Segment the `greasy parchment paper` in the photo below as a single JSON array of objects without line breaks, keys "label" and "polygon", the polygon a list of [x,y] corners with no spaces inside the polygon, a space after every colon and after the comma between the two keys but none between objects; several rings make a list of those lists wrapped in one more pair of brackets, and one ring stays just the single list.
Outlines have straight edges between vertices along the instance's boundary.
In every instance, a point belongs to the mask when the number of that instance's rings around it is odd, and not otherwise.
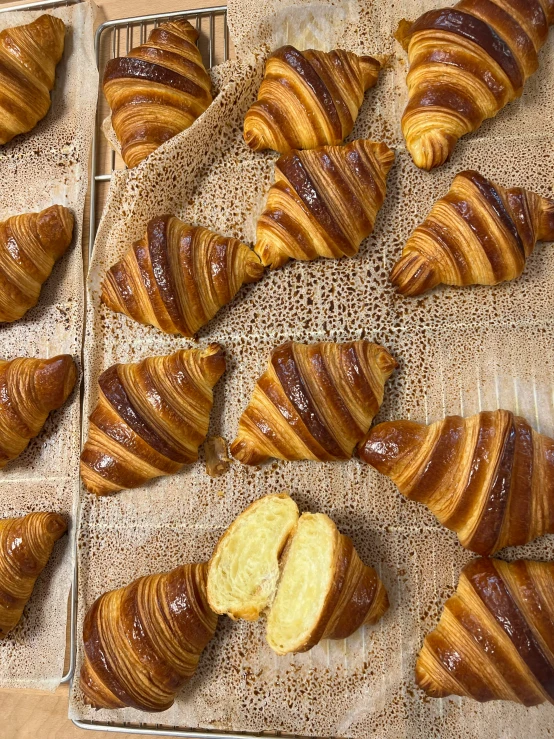
[{"label": "greasy parchment paper", "polygon": [[[553,39],[541,53],[542,68],[527,87],[524,97],[459,145],[451,162],[430,174],[415,169],[402,144],[398,120],[405,101],[405,56],[392,37],[398,21],[439,3],[411,0],[385,4],[363,0],[338,3],[232,0],[228,16],[239,59],[220,68],[221,92],[207,112],[186,132],[167,143],[136,169],[115,175],[99,230],[91,267],[85,351],[87,375],[85,416],[96,403],[98,373],[116,361],[133,361],[191,345],[106,310],[99,302],[99,284],[107,268],[144,232],[148,219],[166,212],[253,243],[255,227],[273,171],[274,153],[253,154],[242,141],[242,121],[258,90],[266,51],[286,42],[325,49],[336,47],[390,56],[376,89],[368,92],[352,137],[380,138],[396,149],[396,163],[388,179],[388,195],[374,231],[355,258],[290,264],[246,289],[200,333],[200,344],[218,340],[227,350],[228,370],[216,389],[211,432],[233,439],[239,417],[273,347],[283,341],[345,340],[366,337],[379,341],[395,355],[400,365],[388,385],[379,421],[398,417],[431,422],[447,412],[467,414],[500,407],[516,410],[543,432],[554,433],[553,371],[554,253],[550,245],[539,245],[521,280],[494,288],[442,289],[415,301],[395,296],[386,278],[408,235],[462,168],[474,167],[505,185],[523,185],[552,196]],[[81,719],[255,732],[278,731],[297,735],[355,737],[491,737],[548,736],[554,717],[552,705],[530,710],[508,703],[479,704],[457,698],[430,701],[417,690],[412,672],[424,635],[433,628],[465,562],[472,558],[423,506],[405,501],[387,479],[355,459],[344,464],[276,463],[252,470],[235,463],[225,477],[211,481],[200,462],[177,475],[110,498],[96,499],[83,492],[80,526],[80,631],[84,613],[96,597],[139,576],[171,568],[184,561],[207,559],[219,535],[248,503],[265,493],[288,490],[303,510],[326,511],[353,540],[362,558],[376,566],[389,592],[392,607],[379,624],[338,642],[324,642],[306,654],[277,658],[263,641],[264,624],[221,620],[216,637],[205,651],[197,674],[179,696],[174,708],[157,715],[130,710],[96,711],[84,705],[76,680],[71,697],[70,715]],[[554,557],[552,536],[501,556]],[[79,637],[78,667],[83,658]]]},{"label": "greasy parchment paper", "polygon": [[[57,68],[51,110],[31,133],[21,135],[0,149],[0,221],[13,214],[43,209],[56,202],[72,209],[75,217],[74,239],[66,254],[59,261],[44,286],[38,303],[23,319],[12,324],[0,324],[0,357],[9,359],[16,356],[47,357],[69,352],[80,366],[83,325],[83,268],[81,244],[84,201],[88,183],[89,154],[94,122],[98,80],[93,51],[93,7],[89,2],[49,11],[63,20],[67,27],[64,55]],[[72,575],[74,520],[78,498],[78,465],[80,422],[79,383],[65,405],[51,415],[38,437],[32,441],[22,455],[0,472],[0,518],[18,516],[37,510],[52,510],[63,514],[70,523],[69,534],[56,543],[51,559],[40,577],[20,623],[0,644],[0,686],[55,689],[63,673],[66,635],[67,601]],[[0,14],[0,29],[30,22],[40,15],[40,11],[15,11]]]}]

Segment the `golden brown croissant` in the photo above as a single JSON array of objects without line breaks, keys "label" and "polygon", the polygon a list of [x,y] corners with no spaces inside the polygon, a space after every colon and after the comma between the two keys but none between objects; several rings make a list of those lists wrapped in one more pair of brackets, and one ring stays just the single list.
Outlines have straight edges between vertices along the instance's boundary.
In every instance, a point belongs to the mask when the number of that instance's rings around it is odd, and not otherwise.
[{"label": "golden brown croissant", "polygon": [[364,340],[344,343],[321,343],[310,345],[288,342],[273,350],[266,372],[258,380],[248,406],[240,418],[237,436],[231,447],[231,454],[244,464],[256,465],[272,457],[290,460],[309,459],[319,461],[330,461],[350,458],[357,443],[364,437],[383,400],[384,385],[396,366],[396,362],[383,347]]},{"label": "golden brown croissant", "polygon": [[49,359],[17,358],[10,361],[0,360],[0,469],[20,454],[27,447],[29,440],[39,434],[50,412],[59,408],[64,404],[74,387],[77,376],[76,367],[70,355],[60,355]]},{"label": "golden brown croissant", "polygon": [[459,138],[477,129],[486,118],[494,117],[507,104],[521,95],[525,82],[538,68],[537,53],[548,37],[548,27],[554,20],[554,3],[550,0],[461,0],[454,7],[428,11],[412,24],[402,20],[396,35],[408,53],[410,68],[407,78],[409,100],[402,119],[402,128],[408,150],[417,166],[429,170],[444,163],[452,153]]},{"label": "golden brown croissant", "polygon": [[149,221],[146,236],[131,247],[119,262],[111,267],[102,286],[102,300],[112,310],[123,313],[142,323],[156,326],[167,333],[180,334],[191,337],[234,297],[242,285],[260,279],[264,269],[255,253],[247,246],[236,239],[220,236],[203,227],[189,225],[172,216],[163,216]]},{"label": "golden brown croissant", "polygon": [[359,56],[351,52],[340,50],[325,52],[314,50],[299,51],[292,46],[288,45],[273,52],[266,61],[265,72],[257,100],[246,114],[244,125],[244,139],[254,152],[269,148],[285,154],[293,149],[311,149],[319,146],[339,144],[351,133],[366,91],[376,84],[381,67],[378,61],[368,56]]},{"label": "golden brown croissant", "polygon": [[11,322],[19,319],[38,302],[42,285],[49,276],[56,261],[64,254],[71,242],[74,220],[71,211],[61,205],[55,205],[39,212],[13,216],[0,223],[0,322]]},{"label": "golden brown croissant", "polygon": [[347,638],[364,624],[374,624],[388,608],[388,598],[384,587],[374,569],[361,562],[349,538],[339,533],[335,525],[326,515],[305,513],[299,518],[297,506],[286,493],[264,496],[252,504],[232,523],[218,543],[209,564],[207,592],[209,604],[215,612],[228,615],[234,619],[256,620],[268,607],[266,636],[269,644],[277,654],[307,651],[324,638],[337,639]]},{"label": "golden brown croissant", "polygon": [[108,62],[103,79],[104,93],[112,112],[112,125],[120,143],[122,156],[128,167],[134,167],[165,142],[186,129],[207,109],[212,101],[210,78],[205,69],[201,55],[196,45],[199,33],[187,20],[181,19],[164,23],[151,31],[145,44],[131,50],[127,57],[118,57]]},{"label": "golden brown croissant", "polygon": [[531,706],[554,701],[554,563],[519,560],[511,563],[493,559],[476,559],[467,564],[461,574],[456,593],[447,601],[438,626],[426,637],[416,664],[416,682],[430,697],[443,697],[451,694],[469,697],[481,702],[493,700],[508,700]]},{"label": "golden brown croissant", "polygon": [[47,113],[51,105],[50,92],[54,88],[56,66],[62,57],[64,48],[65,26],[61,19],[45,14],[28,24],[3,30],[0,34],[0,144],[5,144],[16,135],[30,131]]},{"label": "golden brown croissant", "polygon": [[506,189],[488,180],[475,171],[465,171],[456,176],[447,195],[436,202],[424,222],[416,228],[404,247],[401,258],[393,268],[390,278],[400,294],[411,296],[418,295],[441,283],[460,286],[474,284],[492,285],[519,277],[524,269],[526,261],[533,251],[536,241],[554,241],[554,200],[545,198],[522,188]]},{"label": "golden brown croissant", "polygon": [[357,140],[344,146],[324,147],[309,151],[294,151],[279,158],[275,166],[275,183],[269,190],[266,206],[257,224],[257,241],[255,249],[263,264],[276,268],[283,266],[289,259],[312,260],[318,257],[337,258],[356,254],[362,241],[373,231],[376,217],[385,197],[387,175],[394,160],[394,152],[384,144],[366,140]]},{"label": "golden brown croissant", "polygon": [[81,476],[87,490],[98,495],[107,495],[123,489],[137,487],[154,477],[176,473],[185,465],[196,461],[199,447],[207,434],[213,399],[212,389],[225,370],[224,352],[218,344],[212,344],[204,349],[182,350],[170,355],[150,357],[138,363],[113,365],[101,374],[98,381],[100,390],[99,400],[90,417],[89,435],[81,456]]},{"label": "golden brown croissant", "polygon": [[498,410],[469,417],[451,416],[428,426],[408,421],[396,421],[379,424],[373,428],[359,448],[360,457],[379,471],[390,477],[405,497],[426,504],[443,525],[456,532],[462,546],[483,555],[491,554],[507,546],[522,545],[539,536],[554,532],[554,440],[534,431],[524,419],[504,410]]},{"label": "golden brown croissant", "polygon": [[96,600],[85,616],[83,635],[85,656],[80,675],[80,686],[87,702],[95,708],[119,708],[127,706],[146,711],[163,711],[172,706],[179,690],[193,676],[203,650],[213,636],[217,625],[217,616],[210,610],[205,597],[206,579],[206,564],[185,564],[167,573],[147,576],[138,579],[125,587],[105,593]]},{"label": "golden brown croissant", "polygon": [[20,518],[0,520],[0,639],[4,638],[17,624],[32,593],[36,581],[48,561],[55,543],[67,529],[67,524],[61,516],[55,513],[32,513]]}]

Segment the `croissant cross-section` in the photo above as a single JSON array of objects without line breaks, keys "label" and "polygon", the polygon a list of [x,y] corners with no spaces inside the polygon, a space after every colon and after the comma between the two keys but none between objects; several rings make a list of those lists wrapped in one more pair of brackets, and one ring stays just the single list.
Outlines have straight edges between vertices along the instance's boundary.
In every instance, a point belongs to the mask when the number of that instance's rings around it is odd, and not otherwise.
[{"label": "croissant cross-section", "polygon": [[213,400],[213,388],[225,370],[224,352],[218,344],[211,344],[203,349],[180,350],[171,355],[149,357],[137,363],[113,365],[102,373],[98,380],[100,394],[98,402],[91,415],[88,437],[83,449],[80,468],[82,480],[89,491],[98,495],[107,495],[123,489],[137,487],[158,476],[174,474],[198,458],[198,449],[206,437]]},{"label": "croissant cross-section", "polygon": [[419,686],[431,697],[464,696],[483,702],[494,700],[514,701],[528,707],[548,702],[554,704],[554,562],[541,562],[521,560],[509,563],[492,559],[477,559],[469,563],[462,571],[456,592],[446,603],[437,627],[426,637],[416,663],[416,679]]},{"label": "croissant cross-section", "polygon": [[244,139],[253,150],[273,149],[281,153],[286,153],[293,149],[311,149],[319,146],[339,144],[351,133],[364,97],[365,91],[376,84],[381,66],[376,59],[342,50],[326,52],[311,50],[300,51],[288,44],[274,51],[266,61],[264,76],[257,99],[246,114],[244,125]]},{"label": "croissant cross-section", "polygon": [[[396,35],[408,53],[410,68],[407,78],[408,103],[402,118],[402,128],[408,150],[417,166],[429,170],[442,164],[450,157],[459,138],[477,129],[485,119],[493,117],[507,104],[521,95],[526,81],[538,68],[538,52],[547,39],[549,26],[554,20],[554,4],[549,0],[461,0],[455,6],[428,11],[413,23],[402,21]],[[523,108],[520,116],[526,117]]]},{"label": "croissant cross-section", "polygon": [[523,188],[506,189],[487,179],[475,171],[465,171],[456,176],[447,195],[436,202],[424,222],[416,228],[403,249],[402,256],[391,272],[390,278],[400,294],[411,296],[419,295],[441,283],[459,286],[476,284],[493,285],[520,277],[537,241],[554,241],[554,200],[543,197]]},{"label": "croissant cross-section", "polygon": [[483,555],[489,555],[507,546],[523,545],[537,537],[554,531],[554,440],[537,432],[522,418],[504,410],[482,412],[470,417],[450,416],[429,426],[409,421],[386,422],[373,427],[359,448],[360,457],[392,480],[406,498],[426,504],[443,525],[456,532],[462,546]]},{"label": "croissant cross-section", "polygon": [[261,278],[264,269],[257,256],[250,248],[236,239],[218,235],[203,227],[190,225],[173,216],[162,216],[149,221],[145,237],[133,245],[118,262],[110,268],[102,286],[102,301],[112,310],[123,313],[144,324],[153,325],[167,333],[193,337],[200,328],[213,318],[219,309],[231,301],[243,284],[254,282]]}]

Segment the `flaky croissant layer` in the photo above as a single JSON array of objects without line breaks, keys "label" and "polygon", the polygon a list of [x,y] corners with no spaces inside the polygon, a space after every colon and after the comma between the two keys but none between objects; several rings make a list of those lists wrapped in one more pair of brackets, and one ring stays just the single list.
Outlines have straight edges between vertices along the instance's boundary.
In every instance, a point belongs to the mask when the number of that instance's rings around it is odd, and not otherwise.
[{"label": "flaky croissant layer", "polygon": [[461,0],[455,6],[428,11],[413,23],[402,21],[396,35],[408,53],[410,68],[407,78],[408,103],[402,118],[402,128],[408,150],[417,166],[429,170],[442,164],[450,157],[459,138],[478,128],[486,118],[494,117],[507,104],[521,95],[525,82],[538,68],[537,53],[547,39],[549,26],[554,20],[554,4],[549,0]]},{"label": "flaky croissant layer", "polygon": [[462,546],[483,555],[489,555],[507,546],[521,545],[547,533],[554,533],[554,440],[534,431],[524,419],[504,410],[483,412],[468,418],[450,416],[429,426],[409,421],[395,421],[379,424],[373,428],[359,447],[360,457],[379,471],[389,476],[407,498],[426,504],[443,525],[456,532]]},{"label": "flaky croissant layer", "polygon": [[185,564],[167,573],[143,577],[122,588],[105,593],[97,599],[86,614],[83,629],[83,636],[85,656],[80,675],[80,686],[87,703],[96,708],[111,708],[132,707],[146,711],[162,711],[170,708],[183,685],[194,675],[202,652],[215,633],[218,618],[210,609],[206,600],[206,564]]},{"label": "flaky croissant layer", "polygon": [[531,706],[554,701],[554,563],[519,560],[511,563],[492,559],[477,559],[467,564],[461,574],[456,592],[446,603],[438,626],[426,637],[416,663],[416,679],[419,686],[432,698],[458,694],[478,701],[507,700]]},{"label": "flaky croissant layer", "polygon": [[459,286],[476,284],[493,285],[520,277],[537,241],[554,241],[554,201],[522,188],[505,189],[476,172],[469,170],[456,175],[448,194],[436,202],[424,222],[416,228],[404,247],[401,258],[391,271],[390,278],[400,294],[411,296],[419,295],[441,283]]},{"label": "flaky croissant layer", "polygon": [[368,56],[359,56],[348,51],[336,50],[325,52],[314,50],[300,51],[289,44],[276,50],[268,57],[258,99],[247,112],[244,124],[244,139],[253,151],[272,149],[284,154],[294,149],[311,149],[321,146],[339,144],[351,133],[364,97],[365,91],[376,84],[381,67],[378,61]]},{"label": "flaky croissant layer", "polygon": [[254,282],[262,277],[264,269],[257,256],[250,248],[236,239],[218,235],[204,227],[187,224],[175,217],[167,215],[149,220],[145,237],[133,245],[118,262],[111,267],[102,285],[102,301],[114,311],[121,312],[142,323],[153,325],[167,333],[193,337],[197,331],[215,316],[219,309],[231,301],[243,284]]}]

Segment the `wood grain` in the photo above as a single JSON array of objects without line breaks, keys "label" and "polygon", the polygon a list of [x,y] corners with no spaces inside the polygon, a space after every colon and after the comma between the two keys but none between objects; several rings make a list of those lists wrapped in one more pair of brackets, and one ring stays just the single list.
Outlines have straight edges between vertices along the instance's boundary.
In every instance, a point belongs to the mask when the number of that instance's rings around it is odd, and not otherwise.
[{"label": "wood grain", "polygon": [[[1,719],[0,736],[5,739],[74,739],[78,737],[82,739],[87,735],[67,718],[69,685],[60,685],[54,693],[31,690],[16,690],[0,689],[0,715]],[[200,8],[210,4],[205,0],[160,0],[153,4],[151,0],[96,0],[97,10],[96,26],[107,20],[153,13]],[[95,732],[88,735],[100,739],[111,739],[114,735],[108,732]],[[88,236],[88,196],[85,211],[84,236]],[[7,2],[0,0],[0,6],[17,6],[25,3]],[[88,247],[88,241],[82,245],[85,251]],[[221,4],[225,4],[225,0],[221,0]],[[220,53],[218,48],[216,56]]]}]

